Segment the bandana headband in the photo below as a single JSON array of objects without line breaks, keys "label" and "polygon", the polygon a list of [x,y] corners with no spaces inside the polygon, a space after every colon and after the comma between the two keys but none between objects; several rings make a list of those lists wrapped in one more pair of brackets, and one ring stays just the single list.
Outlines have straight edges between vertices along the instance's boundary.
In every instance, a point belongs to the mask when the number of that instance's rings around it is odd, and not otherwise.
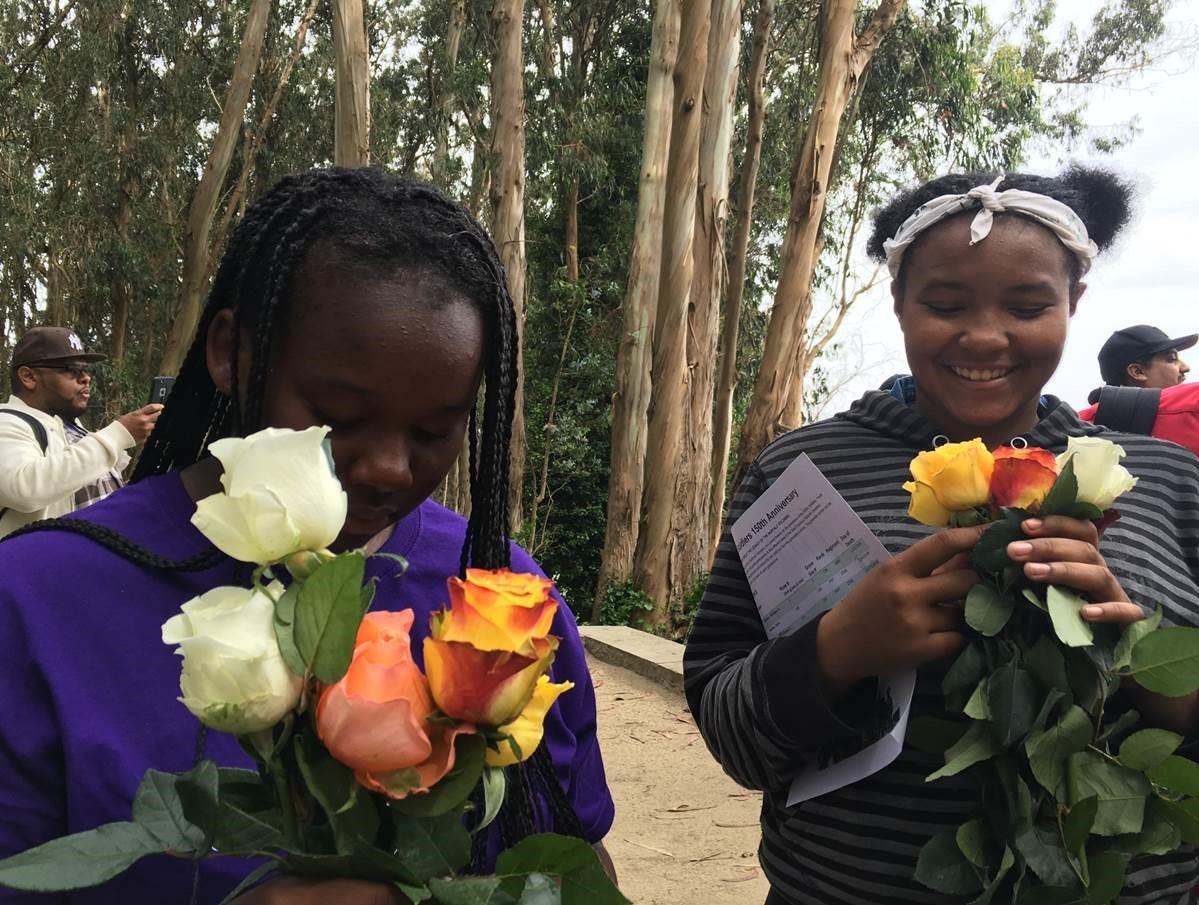
[{"label": "bandana headband", "polygon": [[1090,240],[1085,224],[1070,207],[1046,195],[1015,189],[995,192],[1004,177],[1000,176],[991,184],[978,186],[963,194],[950,194],[939,196],[925,203],[906,219],[893,238],[885,241],[883,245],[889,272],[893,279],[898,276],[904,254],[921,234],[944,219],[964,211],[979,209],[971,223],[971,246],[985,239],[992,229],[994,214],[998,212],[1013,212],[1027,217],[1052,231],[1062,243],[1078,259],[1083,275],[1089,270],[1092,260],[1098,252],[1097,246]]}]

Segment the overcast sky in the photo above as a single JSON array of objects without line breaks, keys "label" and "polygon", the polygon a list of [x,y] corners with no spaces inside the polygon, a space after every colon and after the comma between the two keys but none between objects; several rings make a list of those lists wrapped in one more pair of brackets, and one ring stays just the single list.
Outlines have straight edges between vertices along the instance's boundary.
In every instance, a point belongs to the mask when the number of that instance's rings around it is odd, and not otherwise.
[{"label": "overcast sky", "polygon": [[[1139,75],[1128,87],[1095,91],[1087,122],[1099,128],[1137,118],[1141,131],[1124,147],[1112,155],[1079,155],[1067,158],[1041,148],[1024,169],[1052,175],[1066,159],[1103,164],[1133,179],[1139,188],[1134,219],[1117,245],[1099,257],[1087,278],[1088,289],[1073,320],[1063,360],[1047,390],[1078,408],[1084,404],[1088,391],[1100,383],[1095,354],[1112,331],[1136,323],[1151,323],[1175,337],[1199,331],[1199,66],[1190,57],[1171,59],[1159,69]],[[884,283],[852,313],[840,334],[843,350],[829,371],[839,388],[823,414],[836,412],[891,374],[907,371],[899,329],[890,310],[888,289]],[[1199,0],[1178,0],[1170,18],[1174,32],[1194,34],[1199,21]],[[1100,5],[1098,0],[1060,0],[1057,21],[1073,19],[1082,30]],[[1184,356],[1199,379],[1199,347]],[[1001,0],[989,0],[988,6],[998,10],[1009,5]]]}]

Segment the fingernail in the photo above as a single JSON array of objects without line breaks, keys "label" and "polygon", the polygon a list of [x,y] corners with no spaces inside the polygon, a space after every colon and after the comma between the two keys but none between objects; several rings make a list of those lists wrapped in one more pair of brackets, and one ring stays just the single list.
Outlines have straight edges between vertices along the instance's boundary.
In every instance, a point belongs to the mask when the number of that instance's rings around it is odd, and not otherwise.
[{"label": "fingernail", "polygon": [[1027,556],[1032,552],[1033,548],[1032,543],[1021,541],[1017,541],[1009,544],[1008,549],[1009,556]]},{"label": "fingernail", "polygon": [[1082,613],[1085,617],[1094,619],[1102,616],[1104,611],[1102,607],[1093,605],[1083,607]]},{"label": "fingernail", "polygon": [[1030,577],[1038,578],[1043,577],[1049,574],[1050,568],[1047,564],[1041,563],[1030,563],[1025,565],[1025,573]]},{"label": "fingernail", "polygon": [[1038,531],[1042,526],[1042,521],[1039,519],[1026,519],[1023,523],[1024,529],[1030,531]]}]

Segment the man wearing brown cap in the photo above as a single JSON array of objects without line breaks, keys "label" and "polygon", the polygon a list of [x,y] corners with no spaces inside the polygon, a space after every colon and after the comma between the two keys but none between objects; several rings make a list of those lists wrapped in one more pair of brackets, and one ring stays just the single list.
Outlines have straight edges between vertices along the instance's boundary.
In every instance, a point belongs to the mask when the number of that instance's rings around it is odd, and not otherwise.
[{"label": "man wearing brown cap", "polygon": [[0,538],[31,521],[60,516],[102,498],[122,485],[121,473],[129,460],[129,450],[149,437],[162,406],[154,404],[124,415],[94,434],[83,428],[78,420],[88,407],[92,380],[90,366],[106,356],[87,352],[74,330],[58,327],[37,327],[22,336],[13,351],[10,369],[12,395],[0,409]]}]

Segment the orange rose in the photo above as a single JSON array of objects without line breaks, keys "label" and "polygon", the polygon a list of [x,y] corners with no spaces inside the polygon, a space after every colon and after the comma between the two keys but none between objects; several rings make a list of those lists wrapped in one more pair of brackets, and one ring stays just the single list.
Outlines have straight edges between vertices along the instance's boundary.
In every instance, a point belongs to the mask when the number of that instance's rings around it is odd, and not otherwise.
[{"label": "orange rose", "polygon": [[531,699],[538,681],[551,666],[559,640],[552,636],[531,641],[529,655],[507,651],[484,651],[466,642],[441,640],[435,631],[424,643],[425,664],[433,699],[442,711],[455,719],[490,727],[499,727],[519,716]]},{"label": "orange rose", "polygon": [[396,798],[427,790],[449,772],[454,764],[454,740],[458,735],[475,731],[473,725],[451,727],[428,719],[435,709],[427,682],[412,657],[409,633],[414,618],[411,610],[399,612],[376,612],[367,614],[360,625],[351,664],[343,679],[321,691],[316,710],[317,733],[335,759],[353,769],[360,785]]},{"label": "orange rose", "polygon": [[994,468],[991,479],[990,490],[993,503],[1000,507],[1015,507],[1036,511],[1057,479],[1058,474],[1055,456],[1047,450],[1032,447],[1026,448],[1001,447],[994,451]]},{"label": "orange rose", "polygon": [[529,646],[533,640],[547,637],[558,604],[551,594],[553,582],[540,576],[500,570],[467,569],[465,580],[450,578],[448,582],[451,608],[442,620],[437,636],[440,640],[468,643],[480,650],[532,653]]}]

